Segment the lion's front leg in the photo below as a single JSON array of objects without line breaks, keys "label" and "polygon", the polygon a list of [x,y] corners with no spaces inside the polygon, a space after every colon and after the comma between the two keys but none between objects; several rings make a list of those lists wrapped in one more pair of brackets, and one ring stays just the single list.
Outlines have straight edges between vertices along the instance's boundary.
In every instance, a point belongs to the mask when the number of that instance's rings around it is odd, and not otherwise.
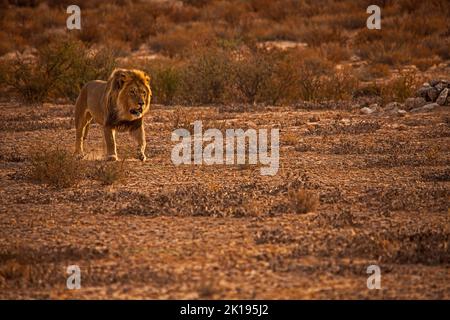
[{"label": "lion's front leg", "polygon": [[105,140],[106,148],[107,155],[106,153],[107,160],[114,161],[118,160],[116,146],[115,133],[116,135],[115,129],[108,127],[104,127],[104,136]]},{"label": "lion's front leg", "polygon": [[146,147],[145,132],[144,127],[142,124],[139,128],[130,132],[131,134],[137,142],[138,144],[137,156],[141,161],[145,161],[146,159],[145,151]]}]

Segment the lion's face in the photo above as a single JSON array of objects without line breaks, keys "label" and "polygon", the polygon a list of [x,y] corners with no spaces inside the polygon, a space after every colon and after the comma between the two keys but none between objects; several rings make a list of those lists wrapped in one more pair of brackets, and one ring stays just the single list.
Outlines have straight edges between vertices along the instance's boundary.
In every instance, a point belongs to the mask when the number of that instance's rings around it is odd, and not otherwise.
[{"label": "lion's face", "polygon": [[119,115],[119,119],[132,121],[141,118],[149,109],[151,94],[151,90],[149,84],[150,79],[146,74],[141,71],[135,70],[127,70],[122,72],[118,75],[119,79],[118,85],[121,88],[117,98],[117,104]]},{"label": "lion's face", "polygon": [[122,95],[126,95],[124,96],[122,101],[124,102],[125,108],[130,115],[131,115],[133,119],[137,119],[143,116],[144,113],[148,111],[149,105],[149,89],[144,85],[137,82],[132,82],[122,91]]}]

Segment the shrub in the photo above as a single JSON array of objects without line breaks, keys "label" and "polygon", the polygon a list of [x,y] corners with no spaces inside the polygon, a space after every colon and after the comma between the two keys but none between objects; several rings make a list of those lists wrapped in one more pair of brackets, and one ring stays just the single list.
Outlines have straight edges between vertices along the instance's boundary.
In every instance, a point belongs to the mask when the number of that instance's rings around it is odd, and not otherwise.
[{"label": "shrub", "polygon": [[55,42],[39,49],[36,60],[25,60],[19,56],[11,63],[9,75],[7,77],[7,83],[11,85],[16,93],[26,102],[31,103],[37,103],[42,102],[49,98],[57,98],[62,97],[72,99],[76,98],[82,86],[88,81],[100,78],[106,79],[114,67],[115,63],[114,55],[106,49],[95,52],[91,52],[79,41],[67,40],[60,43]]},{"label": "shrub", "polygon": [[93,177],[96,180],[100,181],[104,185],[112,185],[115,183],[121,183],[125,181],[126,177],[126,171],[124,167],[125,160],[118,162],[102,162],[94,168]]},{"label": "shrub", "polygon": [[289,103],[299,98],[298,91],[298,87],[300,83],[300,69],[301,63],[298,57],[295,53],[291,53],[280,51],[275,51],[269,55],[270,60],[272,60],[271,74],[267,81],[264,84],[261,101],[262,100],[267,103],[274,105],[281,103]]},{"label": "shrub", "polygon": [[322,81],[326,75],[330,73],[330,67],[327,62],[318,57],[312,56],[304,59],[301,64],[299,68],[299,85],[300,95],[301,99],[307,101],[312,100],[316,100],[320,98],[323,87],[323,83]]},{"label": "shrub", "polygon": [[7,72],[5,75],[6,84],[10,85],[23,101],[29,103],[41,103],[47,98],[51,89],[51,82],[45,75],[44,70],[41,69],[37,63],[28,62],[18,55],[15,60],[6,66]]},{"label": "shrub", "polygon": [[229,55],[225,50],[216,48],[199,49],[200,50],[193,54],[182,74],[182,85],[181,98],[188,103],[198,103],[202,104],[217,103],[224,103],[226,99],[227,88],[230,85],[231,63]]},{"label": "shrub", "polygon": [[163,104],[170,105],[174,103],[179,92],[181,84],[181,72],[180,67],[173,65],[167,65],[165,66],[161,66],[151,69],[149,73],[152,79],[152,91],[155,102]]},{"label": "shrub", "polygon": [[267,82],[272,72],[272,62],[269,58],[269,55],[265,53],[263,49],[260,49],[252,54],[248,54],[244,57],[233,63],[233,81],[241,97],[245,102],[252,103],[256,103],[263,93],[264,88],[267,87]]},{"label": "shrub", "polygon": [[80,163],[72,154],[65,150],[55,149],[50,150],[40,151],[33,155],[31,159],[31,167],[29,173],[29,177],[33,180],[40,183],[45,183],[52,186],[61,188],[68,187],[75,185],[80,181],[83,175],[83,168]]},{"label": "shrub", "polygon": [[304,189],[296,190],[288,190],[288,197],[291,209],[298,214],[302,214],[310,212],[314,212],[317,208],[319,204],[319,196],[315,192],[308,190]]},{"label": "shrub", "polygon": [[354,90],[358,87],[358,81],[351,68],[352,67],[345,67],[340,69],[332,71],[331,75],[324,80],[324,91],[322,97],[334,100],[344,100],[351,99],[353,95]]},{"label": "shrub", "polygon": [[165,33],[160,33],[153,37],[149,41],[150,47],[156,51],[164,54],[170,57],[181,56],[186,56],[196,47],[208,46],[215,43],[215,35],[213,31],[209,26],[202,23],[197,22],[188,28],[179,26],[178,26]]},{"label": "shrub", "polygon": [[381,85],[381,96],[384,102],[388,102],[392,101],[403,102],[409,97],[411,97],[419,86],[421,82],[421,80],[415,71],[404,71],[397,77],[388,82]]}]

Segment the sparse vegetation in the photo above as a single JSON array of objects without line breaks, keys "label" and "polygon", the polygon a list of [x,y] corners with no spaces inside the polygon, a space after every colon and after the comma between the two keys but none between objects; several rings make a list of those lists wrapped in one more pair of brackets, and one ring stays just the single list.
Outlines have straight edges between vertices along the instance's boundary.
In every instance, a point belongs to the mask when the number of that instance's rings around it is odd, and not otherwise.
[{"label": "sparse vegetation", "polygon": [[[82,30],[65,30],[67,0],[0,0],[0,229],[0,299],[98,299],[123,298],[168,299],[364,299],[449,299],[450,287],[448,276],[450,237],[448,227],[449,208],[450,118],[443,102],[447,102],[450,12],[449,1],[385,0],[378,3],[382,9],[382,30],[367,30],[366,25],[368,0],[295,0],[184,0],[180,1],[114,0],[76,0],[82,9]],[[148,158],[144,163],[136,159],[136,137],[118,131],[120,163],[103,161],[102,130],[93,120],[88,137],[89,143],[82,161],[71,155],[74,139],[73,101],[85,81],[107,78],[115,66],[145,70],[151,76],[152,102],[145,124]],[[260,176],[263,161],[253,164],[174,165],[171,160],[173,129],[184,128],[193,133],[193,122],[201,119],[204,129],[215,128],[224,134],[227,128],[280,129],[280,164],[276,176]],[[366,268],[373,263],[382,266],[382,290],[365,290]],[[61,290],[66,282],[66,267],[74,264],[82,268],[82,290]],[[443,91],[439,105],[422,113],[412,112],[414,105],[436,101]]]},{"label": "sparse vegetation", "polygon": [[[45,6],[36,6],[40,1],[11,7],[1,13],[0,36],[1,42],[0,53],[21,52],[29,45],[36,47],[38,52],[23,56],[11,57],[0,62],[0,68],[7,77],[6,82],[25,102],[36,103],[61,97],[74,99],[84,82],[97,78],[105,80],[115,63],[114,59],[118,54],[125,55],[137,50],[148,50],[148,54],[158,53],[165,56],[133,64],[146,67],[153,77],[154,101],[163,104],[187,103],[192,104],[220,104],[229,102],[262,103],[274,105],[292,103],[300,100],[313,101],[351,99],[358,90],[359,80],[372,82],[391,75],[391,69],[413,64],[420,70],[424,71],[448,58],[449,39],[445,34],[450,6],[433,2],[426,10],[434,13],[424,21],[422,16],[417,22],[415,14],[426,7],[422,2],[412,7],[404,1],[384,3],[383,7],[393,19],[385,19],[384,26],[389,32],[368,31],[365,26],[364,1],[336,3],[328,0],[321,5],[283,0],[273,4],[267,1],[259,3],[234,0],[229,3],[219,1],[185,2],[179,6],[169,2],[115,1],[103,9],[83,2],[83,30],[63,35],[50,31],[65,23],[65,13],[60,10],[62,3],[50,1],[48,12],[43,12]],[[376,93],[386,102],[397,100],[401,102],[416,89],[418,79],[410,73],[403,73],[385,85],[374,82]],[[366,60],[368,63],[356,68],[348,62],[353,59]],[[32,11],[35,17],[26,24],[20,22]],[[93,22],[100,13],[107,18]],[[355,33],[355,37],[348,37],[349,32]],[[288,41],[284,47],[281,41]]]},{"label": "sparse vegetation", "polygon": [[104,185],[111,185],[119,183],[124,183],[126,180],[126,175],[125,160],[121,160],[120,162],[102,162],[98,164],[94,167],[92,175],[94,179],[100,181]]},{"label": "sparse vegetation", "polygon": [[318,208],[319,202],[319,198],[317,194],[313,191],[304,189],[298,190],[288,190],[288,197],[291,209],[298,214],[303,214],[313,212]]},{"label": "sparse vegetation", "polygon": [[101,50],[93,54],[86,49],[81,42],[67,40],[60,43],[56,42],[50,44],[42,47],[38,50],[36,58],[26,59],[18,55],[16,59],[12,61],[8,67],[8,72],[6,76],[6,83],[10,85],[14,90],[14,92],[26,102],[31,103],[39,103],[52,98],[62,97],[70,99],[74,101],[83,85],[90,80],[100,78],[107,79],[114,66],[114,57],[106,50]]},{"label": "sparse vegetation", "polygon": [[72,154],[65,150],[57,149],[48,149],[50,150],[37,151],[32,157],[30,166],[29,177],[36,182],[43,183],[56,187],[68,187],[76,185],[81,179],[83,175],[83,167],[79,160],[76,159]]}]

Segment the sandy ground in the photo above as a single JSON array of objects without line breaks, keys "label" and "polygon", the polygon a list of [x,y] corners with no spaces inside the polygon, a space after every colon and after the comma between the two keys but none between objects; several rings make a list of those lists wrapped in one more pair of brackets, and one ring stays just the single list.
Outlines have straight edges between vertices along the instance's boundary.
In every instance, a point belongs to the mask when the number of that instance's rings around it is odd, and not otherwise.
[{"label": "sandy ground", "polygon": [[[396,116],[365,116],[349,110],[307,110],[299,108],[266,108],[244,112],[211,108],[190,108],[184,112],[175,108],[155,107],[147,119],[148,160],[144,163],[134,159],[125,160],[126,180],[108,186],[87,176],[74,187],[57,188],[29,180],[30,155],[47,146],[72,150],[74,142],[73,105],[23,106],[19,104],[0,104],[0,298],[88,299],[134,298],[165,299],[320,299],[325,298],[450,299],[449,211],[450,163],[450,119],[448,107],[431,113]],[[280,169],[276,177],[260,176],[259,165],[174,166],[169,158],[174,143],[169,138],[174,127],[202,119],[204,127],[235,128],[281,128]],[[320,205],[314,213],[295,214],[287,191],[299,188],[311,190],[320,196]],[[86,143],[88,155],[85,166],[96,166],[100,162],[102,139],[100,127],[93,125]],[[66,267],[75,264],[81,268],[81,290],[66,289]],[[368,265],[380,265],[382,290],[369,290],[366,285]],[[127,134],[119,134],[119,157],[126,155],[133,144]]]}]

